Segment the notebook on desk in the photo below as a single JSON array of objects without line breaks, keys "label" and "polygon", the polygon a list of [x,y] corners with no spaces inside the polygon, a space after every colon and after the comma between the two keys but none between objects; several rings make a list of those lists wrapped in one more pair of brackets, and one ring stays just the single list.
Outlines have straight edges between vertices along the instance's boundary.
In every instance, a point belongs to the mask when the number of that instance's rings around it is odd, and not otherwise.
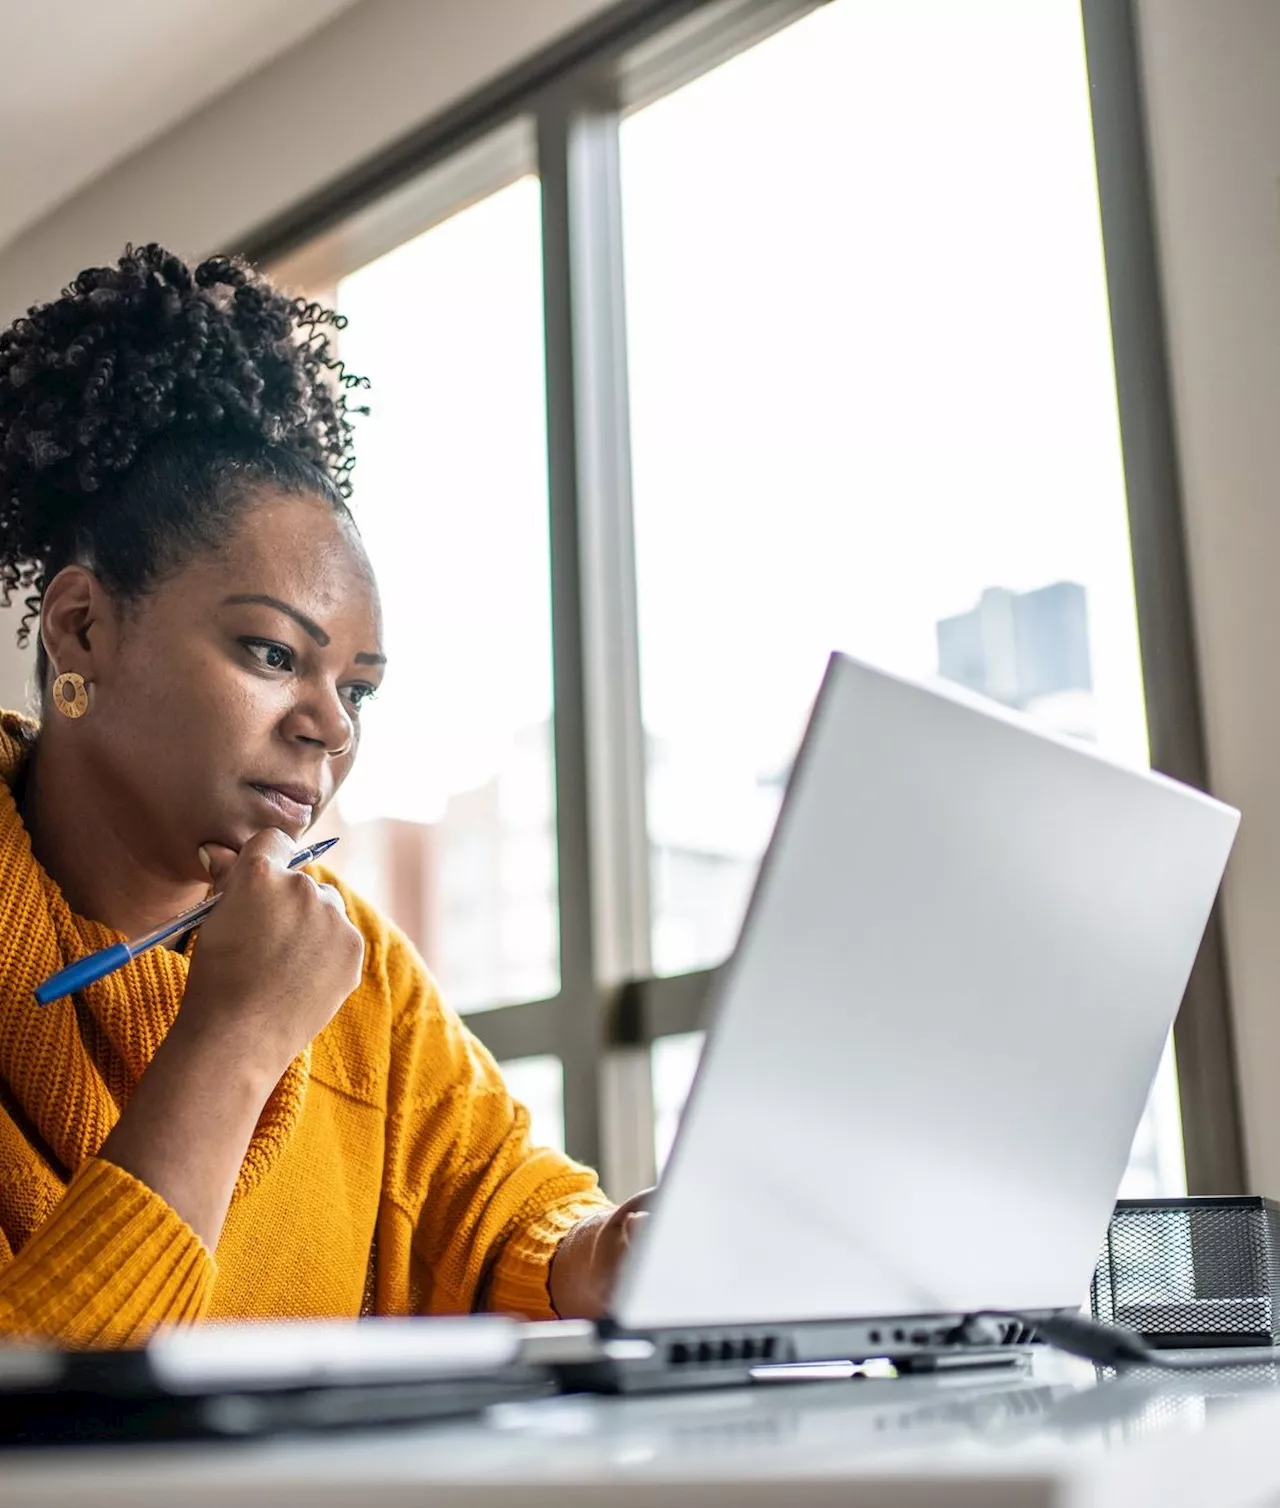
[{"label": "notebook on desk", "polygon": [[1235,810],[1161,776],[1123,766],[954,687],[911,683],[836,654],[829,664],[734,955],[716,987],[706,1048],[647,1227],[626,1262],[608,1320],[590,1331],[530,1330],[527,1354],[556,1359],[571,1382],[618,1389],[707,1385],[746,1377],[763,1363],[888,1355],[905,1368],[999,1359],[1026,1337],[1016,1322],[961,1326],[980,1310],[1039,1314],[1081,1306],[1137,1126],[1211,910],[1239,820]]},{"label": "notebook on desk", "polygon": [[286,1431],[428,1421],[476,1412],[491,1404],[532,1399],[555,1391],[550,1372],[522,1358],[519,1326],[503,1316],[481,1315],[453,1318],[223,1324],[161,1330],[135,1350],[74,1351],[16,1346],[0,1349],[0,1449],[36,1445],[249,1437]]}]

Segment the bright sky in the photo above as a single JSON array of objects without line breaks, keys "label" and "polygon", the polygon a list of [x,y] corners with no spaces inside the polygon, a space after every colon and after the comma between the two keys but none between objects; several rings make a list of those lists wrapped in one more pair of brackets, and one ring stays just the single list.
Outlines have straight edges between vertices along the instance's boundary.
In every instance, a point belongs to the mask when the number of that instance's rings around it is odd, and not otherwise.
[{"label": "bright sky", "polygon": [[833,645],[913,674],[936,671],[935,620],[972,607],[985,585],[1029,589],[1066,576],[1088,587],[1101,738],[1115,750],[1145,760],[1145,736],[1079,6],[1071,0],[840,0],[626,124],[622,134],[646,718],[658,730],[745,744],[784,759]]},{"label": "bright sky", "polygon": [[382,586],[390,667],[385,688],[366,715],[366,742],[340,800],[351,821],[379,814],[432,822],[451,793],[485,784],[503,761],[512,732],[549,718],[552,703],[539,196],[531,177],[482,202],[341,281],[338,302],[351,321],[341,340],[350,369],[371,376],[374,413],[359,429],[354,504]]},{"label": "bright sky", "polygon": [[[1147,757],[1082,39],[1072,0],[838,0],[624,124],[622,148],[645,717],[652,731],[762,769],[788,759],[829,649],[837,646],[914,674],[936,669],[935,620],[973,606],[985,585],[1026,589],[1067,577],[1088,587],[1100,740],[1120,755]],[[344,356],[374,380],[375,415],[360,433],[357,500],[386,596],[393,669],[344,804],[350,815],[436,816],[449,792],[482,784],[502,762],[510,731],[546,717],[551,702],[538,196],[528,178],[343,280]]]}]

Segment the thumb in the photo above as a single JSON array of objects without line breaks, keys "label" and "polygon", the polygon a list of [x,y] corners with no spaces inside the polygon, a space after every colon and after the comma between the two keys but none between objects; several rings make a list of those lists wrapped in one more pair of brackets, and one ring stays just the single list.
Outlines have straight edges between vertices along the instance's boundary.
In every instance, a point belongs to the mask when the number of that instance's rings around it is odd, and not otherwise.
[{"label": "thumb", "polygon": [[649,1212],[641,1210],[628,1213],[625,1219],[622,1230],[623,1243],[627,1248],[639,1237],[650,1217]]},{"label": "thumb", "polygon": [[221,889],[230,870],[238,857],[238,852],[216,842],[200,846],[198,852],[201,863],[208,874],[215,889]]}]

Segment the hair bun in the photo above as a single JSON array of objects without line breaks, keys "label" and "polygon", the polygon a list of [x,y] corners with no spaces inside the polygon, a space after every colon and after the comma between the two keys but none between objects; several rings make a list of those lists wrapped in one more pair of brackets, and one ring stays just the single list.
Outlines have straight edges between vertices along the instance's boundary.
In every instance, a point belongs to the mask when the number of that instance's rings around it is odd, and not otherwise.
[{"label": "hair bun", "polygon": [[55,301],[34,307],[0,334],[0,597],[7,606],[14,591],[41,584],[44,561],[75,526],[90,498],[107,501],[112,481],[127,472],[152,441],[186,432],[239,444],[259,442],[288,449],[317,465],[347,497],[353,457],[347,390],[366,384],[345,371],[327,335],[345,323],[333,310],[283,294],[240,258],[217,256],[192,268],[158,244],[127,248],[116,265],[86,269]]}]

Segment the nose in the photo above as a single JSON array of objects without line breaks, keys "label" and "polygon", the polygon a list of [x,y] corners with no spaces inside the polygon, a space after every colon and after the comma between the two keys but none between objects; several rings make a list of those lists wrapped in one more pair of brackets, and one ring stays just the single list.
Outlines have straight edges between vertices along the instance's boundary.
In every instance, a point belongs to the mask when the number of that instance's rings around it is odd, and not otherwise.
[{"label": "nose", "polygon": [[350,751],[355,739],[355,725],[336,687],[331,685],[312,685],[307,688],[290,715],[286,736],[324,749],[331,758],[341,757]]}]

